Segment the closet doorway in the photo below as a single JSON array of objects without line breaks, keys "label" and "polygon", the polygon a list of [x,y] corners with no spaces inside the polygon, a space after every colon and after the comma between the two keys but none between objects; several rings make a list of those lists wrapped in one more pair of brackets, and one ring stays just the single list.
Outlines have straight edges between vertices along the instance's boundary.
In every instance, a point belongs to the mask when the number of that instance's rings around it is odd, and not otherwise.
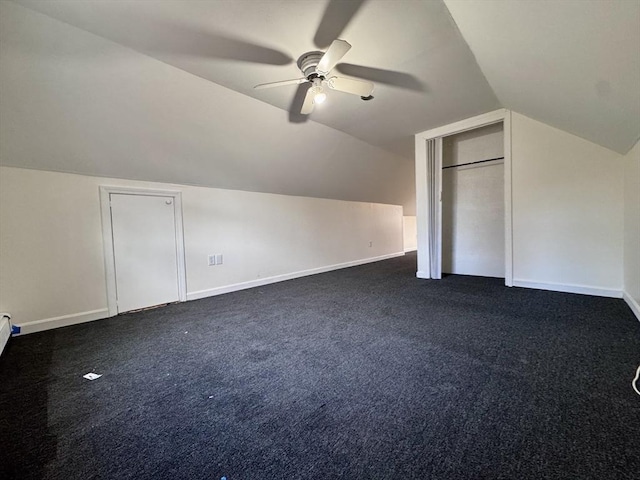
[{"label": "closet doorway", "polygon": [[416,139],[416,184],[418,251],[418,278],[440,279],[443,273],[451,273],[505,278],[505,284],[511,287],[513,278],[511,202],[511,132],[510,111],[499,110],[417,134]]},{"label": "closet doorway", "polygon": [[503,124],[501,122],[449,136],[443,138],[442,173],[442,273],[505,278],[504,194],[504,149]]}]

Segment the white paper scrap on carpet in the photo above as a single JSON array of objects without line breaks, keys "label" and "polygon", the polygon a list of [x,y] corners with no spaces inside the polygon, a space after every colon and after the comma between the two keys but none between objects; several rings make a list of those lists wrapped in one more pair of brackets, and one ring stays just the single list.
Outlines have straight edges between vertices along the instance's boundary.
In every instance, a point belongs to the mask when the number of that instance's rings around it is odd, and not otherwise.
[{"label": "white paper scrap on carpet", "polygon": [[103,375],[101,374],[92,373],[88,373],[84,375],[83,376],[83,377],[89,380],[94,380],[101,377]]}]

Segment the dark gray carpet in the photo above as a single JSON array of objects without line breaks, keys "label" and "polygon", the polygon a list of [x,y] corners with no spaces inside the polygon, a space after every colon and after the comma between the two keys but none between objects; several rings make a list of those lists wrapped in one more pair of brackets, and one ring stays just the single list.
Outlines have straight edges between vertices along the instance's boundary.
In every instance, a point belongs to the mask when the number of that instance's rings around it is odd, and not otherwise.
[{"label": "dark gray carpet", "polygon": [[[225,295],[12,339],[0,362],[0,477],[4,479],[229,479],[625,479],[640,478],[640,398],[630,386],[640,358],[640,324],[622,300],[504,287],[502,280],[459,276],[433,281],[415,279],[415,254],[400,258]],[[81,376],[92,370],[104,376],[88,382]]]}]

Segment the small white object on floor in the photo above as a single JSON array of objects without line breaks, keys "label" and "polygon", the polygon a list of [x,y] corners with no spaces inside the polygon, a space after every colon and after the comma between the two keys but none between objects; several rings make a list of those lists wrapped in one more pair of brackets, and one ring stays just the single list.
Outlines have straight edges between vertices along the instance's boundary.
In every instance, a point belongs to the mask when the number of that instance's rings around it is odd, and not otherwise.
[{"label": "small white object on floor", "polygon": [[94,380],[101,377],[102,375],[103,374],[89,373],[82,376],[85,378],[89,380]]}]

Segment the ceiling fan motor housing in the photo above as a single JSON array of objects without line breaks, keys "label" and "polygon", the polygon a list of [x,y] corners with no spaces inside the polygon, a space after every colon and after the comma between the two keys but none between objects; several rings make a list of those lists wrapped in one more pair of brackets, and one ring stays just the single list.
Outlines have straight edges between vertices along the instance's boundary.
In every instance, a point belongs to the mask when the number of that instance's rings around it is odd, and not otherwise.
[{"label": "ceiling fan motor housing", "polygon": [[321,59],[325,52],[314,51],[316,52],[308,52],[300,56],[297,62],[298,67],[299,67],[302,73],[308,80],[312,80],[313,78],[320,77],[323,79],[325,78],[317,73],[316,68]]}]

